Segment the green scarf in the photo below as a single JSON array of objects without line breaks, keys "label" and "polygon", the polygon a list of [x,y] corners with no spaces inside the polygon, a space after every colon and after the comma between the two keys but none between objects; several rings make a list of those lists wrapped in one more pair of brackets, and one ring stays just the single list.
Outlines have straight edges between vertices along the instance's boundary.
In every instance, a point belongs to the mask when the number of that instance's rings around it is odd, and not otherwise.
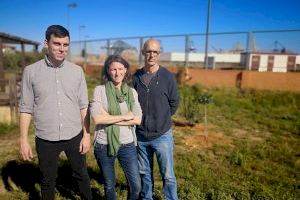
[{"label": "green scarf", "polygon": [[[119,103],[121,103],[125,101],[127,105],[129,111],[133,111],[132,110],[134,103],[134,99],[132,90],[126,83],[122,83],[121,90],[117,89],[113,83],[114,82],[108,81],[105,85],[106,93],[108,104],[108,113],[111,115],[121,115],[121,112]],[[107,126],[106,125],[105,132],[107,133],[108,147],[108,155],[111,156],[115,156],[117,153],[120,146],[119,136],[120,134],[120,129],[119,125],[112,124]]]}]

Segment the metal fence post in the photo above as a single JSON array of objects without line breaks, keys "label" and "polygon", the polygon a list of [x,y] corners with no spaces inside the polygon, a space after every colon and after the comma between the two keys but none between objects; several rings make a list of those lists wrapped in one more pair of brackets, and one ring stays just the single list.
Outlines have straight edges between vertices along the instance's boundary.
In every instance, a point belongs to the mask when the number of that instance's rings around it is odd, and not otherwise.
[{"label": "metal fence post", "polygon": [[143,64],[143,57],[142,53],[143,45],[143,37],[140,37],[139,40],[140,45],[139,58],[139,65],[142,66]]}]

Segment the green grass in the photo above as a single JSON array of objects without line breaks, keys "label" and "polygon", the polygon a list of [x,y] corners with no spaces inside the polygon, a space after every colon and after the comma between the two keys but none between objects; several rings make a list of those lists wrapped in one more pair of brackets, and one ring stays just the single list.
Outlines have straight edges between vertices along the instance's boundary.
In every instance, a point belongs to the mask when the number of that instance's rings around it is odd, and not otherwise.
[{"label": "green grass", "polygon": [[[181,98],[181,103],[176,117],[192,121],[199,124],[194,127],[174,127],[175,156],[175,171],[177,178],[179,199],[184,200],[300,200],[300,94],[296,93],[260,91],[249,90],[245,91],[222,89],[212,89],[205,91],[212,95],[212,101],[208,106],[208,117],[207,138],[203,137],[203,105],[195,103],[196,98],[204,92],[202,87],[187,88],[181,88],[181,96],[186,94],[185,99]],[[24,163],[18,161],[17,149],[18,143],[18,132],[16,126],[0,125],[1,132],[0,137],[1,173],[3,178],[3,169],[7,169],[7,164],[16,159],[19,171],[26,170],[28,166]],[[70,174],[70,168],[63,155],[60,164],[60,170],[58,178],[58,186],[57,199],[79,199],[73,186],[68,183],[71,179]],[[104,191],[98,166],[97,166],[92,149],[87,155],[88,168],[91,178],[91,185],[96,199],[103,199]],[[0,199],[27,199],[30,193],[26,188],[22,188],[23,181],[18,186],[10,191],[4,188],[4,183],[0,184]],[[127,193],[125,176],[117,164],[117,185],[116,190],[119,199],[126,199]],[[157,164],[155,164],[155,199],[163,199],[162,184]],[[99,79],[87,78],[90,96],[95,85],[99,83]],[[38,182],[33,182],[31,185],[38,194],[40,190]],[[37,170],[37,158],[29,166]],[[34,136],[31,132],[30,138],[33,146]],[[183,114],[189,108],[190,115]]]},{"label": "green grass", "polygon": [[90,100],[93,96],[93,92],[95,87],[96,86],[100,84],[100,74],[98,78],[97,78],[89,76],[86,77],[86,79],[88,90],[88,94]]},{"label": "green grass", "polygon": [[5,123],[0,123],[0,135],[4,135],[11,132],[12,131],[16,129],[17,125],[15,124],[10,125]]},{"label": "green grass", "polygon": [[214,101],[211,107],[211,120],[218,125],[225,126],[221,124],[226,120],[219,120],[219,118],[225,118],[230,121],[230,124],[236,127],[242,126],[251,129],[256,129],[278,133],[286,132],[294,134],[300,134],[300,94],[298,93],[281,92],[259,91],[250,90],[248,91],[238,91],[232,90],[228,91],[224,90],[214,90]]}]

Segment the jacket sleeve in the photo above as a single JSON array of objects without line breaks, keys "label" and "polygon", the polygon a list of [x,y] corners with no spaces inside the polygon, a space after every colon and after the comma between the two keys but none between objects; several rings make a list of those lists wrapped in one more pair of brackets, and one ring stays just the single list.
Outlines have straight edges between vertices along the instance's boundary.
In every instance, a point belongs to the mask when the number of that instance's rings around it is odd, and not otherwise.
[{"label": "jacket sleeve", "polygon": [[170,77],[169,90],[169,106],[170,104],[171,115],[174,115],[178,107],[179,103],[179,97],[177,85],[175,78],[172,73]]}]

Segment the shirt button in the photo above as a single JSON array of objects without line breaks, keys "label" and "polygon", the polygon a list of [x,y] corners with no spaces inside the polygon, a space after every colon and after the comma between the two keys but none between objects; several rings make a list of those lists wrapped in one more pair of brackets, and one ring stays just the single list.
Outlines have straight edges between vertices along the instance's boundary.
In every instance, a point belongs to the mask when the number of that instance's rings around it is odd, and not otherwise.
[{"label": "shirt button", "polygon": [[59,90],[58,92],[57,90],[57,94],[60,94]]},{"label": "shirt button", "polygon": [[60,124],[60,127],[64,126],[62,125],[64,124]]},{"label": "shirt button", "polygon": [[62,116],[62,113],[59,113],[60,116]]}]

